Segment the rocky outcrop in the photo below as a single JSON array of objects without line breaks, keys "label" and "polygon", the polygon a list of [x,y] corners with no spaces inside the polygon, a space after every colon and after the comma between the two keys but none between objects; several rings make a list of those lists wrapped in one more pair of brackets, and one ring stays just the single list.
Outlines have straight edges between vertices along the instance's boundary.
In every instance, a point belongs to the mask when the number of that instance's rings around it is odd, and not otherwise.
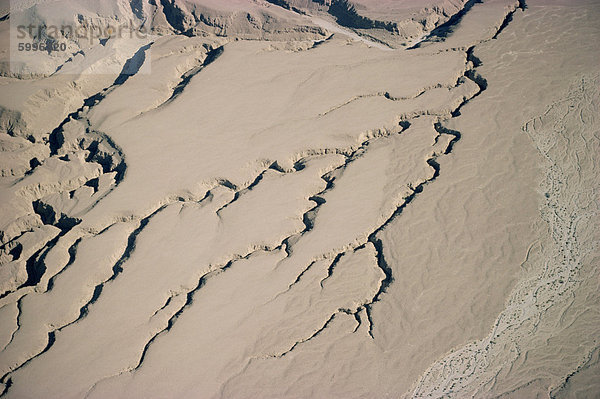
[{"label": "rocky outcrop", "polygon": [[466,8],[475,1],[461,0],[449,0],[422,2],[411,8],[401,8],[389,1],[376,2],[361,0],[267,0],[271,3],[298,13],[313,14],[326,13],[336,21],[341,26],[355,30],[359,34],[381,41],[393,47],[407,45],[424,36],[443,24]]}]

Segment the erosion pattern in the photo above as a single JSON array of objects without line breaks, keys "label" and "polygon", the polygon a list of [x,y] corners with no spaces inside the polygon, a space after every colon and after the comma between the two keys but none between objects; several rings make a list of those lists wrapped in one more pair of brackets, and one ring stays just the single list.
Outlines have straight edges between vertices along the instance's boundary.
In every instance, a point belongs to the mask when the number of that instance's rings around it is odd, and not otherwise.
[{"label": "erosion pattern", "polygon": [[[593,2],[567,7],[534,2],[492,0],[480,2],[444,2],[415,36],[403,34],[396,23],[370,20],[349,2],[324,2],[316,8],[308,2],[230,2],[220,8],[209,2],[130,2],[134,16],[149,8],[155,33],[131,49],[119,49],[109,41],[48,63],[52,72],[44,78],[3,77],[2,116],[2,187],[0,294],[0,371],[3,397],[448,397],[547,394],[558,397],[582,390],[592,392],[598,361],[597,263],[598,257],[598,72],[593,71],[595,44],[581,38],[599,34],[593,22],[598,8]],[[510,185],[522,190],[531,208],[514,244],[499,232],[492,236],[507,259],[525,258],[521,265],[509,261],[505,275],[483,270],[487,281],[467,280],[474,290],[441,301],[472,304],[474,316],[464,325],[429,319],[429,329],[446,333],[432,341],[404,319],[399,284],[436,275],[434,265],[420,264],[421,276],[403,273],[403,259],[415,243],[418,220],[426,220],[433,198],[426,196],[435,186],[448,188],[450,201],[468,210],[469,198],[490,185],[461,193],[451,191],[450,168],[470,161],[462,154],[485,151],[472,146],[474,136],[500,136],[504,129],[514,129],[497,140],[528,138],[528,145],[505,148],[502,155],[520,151],[512,163],[538,166]],[[560,76],[568,65],[577,75],[563,97],[564,77],[523,92],[528,101],[556,99],[526,109],[511,126],[496,110],[519,98],[497,95],[505,80],[529,56],[537,57],[546,76]],[[477,309],[478,283],[508,287],[488,299],[489,309]],[[406,49],[390,51],[389,35],[423,39]],[[488,135],[473,130],[485,117],[476,108],[479,101],[490,109]],[[116,74],[94,76],[84,69],[113,62]],[[436,304],[416,303],[414,312],[426,321]],[[501,160],[510,172],[495,169],[496,189],[514,169],[511,161]],[[426,289],[443,293],[458,280],[432,282]],[[325,10],[335,19],[316,27],[312,13]],[[522,39],[531,25],[551,29],[528,34],[541,40],[529,43]],[[431,228],[453,234],[443,214]],[[443,252],[443,243],[424,243],[420,247]],[[552,52],[567,43],[572,51],[559,56]],[[527,72],[515,84],[531,88]],[[542,181],[537,194],[526,184]],[[363,36],[354,42],[349,28]],[[152,65],[151,74],[142,73],[144,65]],[[402,336],[418,337],[403,345]]]},{"label": "erosion pattern", "polygon": [[[556,101],[541,115],[527,122],[523,127],[542,157],[543,180],[539,188],[545,197],[540,207],[541,218],[547,225],[547,237],[541,237],[532,249],[523,265],[526,277],[516,285],[507,302],[505,310],[498,316],[489,335],[483,339],[456,350],[432,366],[419,381],[414,397],[437,397],[466,395],[477,396],[489,391],[496,378],[522,359],[532,347],[531,339],[552,339],[558,329],[543,328],[545,324],[554,323],[562,329],[566,312],[576,296],[585,294],[586,290],[579,290],[581,283],[591,278],[597,278],[597,270],[589,270],[590,260],[598,258],[598,216],[600,212],[597,194],[598,182],[592,171],[598,167],[598,161],[588,157],[582,148],[599,148],[597,116],[595,110],[600,99],[598,88],[598,75],[582,77],[576,81],[566,97]],[[597,335],[590,337],[577,368],[568,374],[555,386],[550,386],[550,396],[554,397],[559,389],[574,375],[586,367],[598,349]],[[532,381],[517,378],[516,389]],[[559,307],[562,313],[557,316],[548,311],[553,307]]]}]

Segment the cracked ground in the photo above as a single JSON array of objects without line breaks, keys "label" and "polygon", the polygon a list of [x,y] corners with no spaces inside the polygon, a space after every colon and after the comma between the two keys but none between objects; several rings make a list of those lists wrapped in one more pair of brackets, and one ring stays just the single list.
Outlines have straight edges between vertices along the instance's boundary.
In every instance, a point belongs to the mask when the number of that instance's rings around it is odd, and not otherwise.
[{"label": "cracked ground", "polygon": [[[0,101],[0,396],[8,398],[332,398],[597,397],[600,353],[599,272],[599,161],[600,2],[591,0],[373,1],[147,0],[23,2],[15,0],[1,6]],[[60,24],[73,16],[83,26],[129,20],[146,33],[138,37],[85,40],[64,36],[65,52],[15,53],[13,31],[22,23]]]}]

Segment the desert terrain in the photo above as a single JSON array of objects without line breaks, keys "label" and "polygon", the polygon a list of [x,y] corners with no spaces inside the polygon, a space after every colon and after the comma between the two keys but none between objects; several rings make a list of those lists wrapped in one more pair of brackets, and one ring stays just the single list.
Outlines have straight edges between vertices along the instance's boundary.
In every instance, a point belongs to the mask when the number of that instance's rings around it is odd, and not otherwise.
[{"label": "desert terrain", "polygon": [[19,398],[598,398],[600,387],[600,0],[3,0],[0,15],[0,397]]}]

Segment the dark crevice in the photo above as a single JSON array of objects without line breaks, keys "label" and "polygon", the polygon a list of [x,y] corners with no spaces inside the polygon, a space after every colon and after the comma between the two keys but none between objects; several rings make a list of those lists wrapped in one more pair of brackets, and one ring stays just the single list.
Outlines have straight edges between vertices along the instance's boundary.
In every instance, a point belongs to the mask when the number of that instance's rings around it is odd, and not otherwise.
[{"label": "dark crevice", "polygon": [[[393,283],[394,279],[392,270],[385,259],[382,241],[376,237],[377,233],[383,229],[391,219],[391,217],[386,223],[369,235],[368,240],[374,247],[376,252],[376,258],[377,264],[384,274],[384,279],[381,281],[379,289],[373,298],[370,304],[365,305],[368,311],[372,303],[379,301],[382,294],[385,293],[390,284]],[[392,217],[402,212],[405,206],[413,200],[416,190],[412,195],[407,198],[401,207],[398,208]]]},{"label": "dark crevice", "polygon": [[[372,330],[373,326],[372,317],[372,308],[374,304],[380,301],[382,296],[387,290],[394,280],[393,273],[385,258],[382,241],[376,236],[382,231],[395,219],[401,214],[404,210],[419,194],[423,192],[425,186],[434,180],[439,176],[440,167],[436,160],[435,156],[426,161],[431,166],[434,171],[433,176],[413,188],[412,193],[405,198],[403,203],[399,206],[385,223],[368,236],[368,240],[374,247],[376,251],[377,266],[381,269],[385,276],[380,285],[378,291],[370,302],[364,305],[365,307],[370,324],[369,334],[373,338]],[[449,153],[447,148],[445,154]]]},{"label": "dark crevice", "polygon": [[308,15],[306,12],[296,7],[291,5],[285,0],[266,0],[267,2],[272,4],[294,12],[301,15]]},{"label": "dark crevice", "polygon": [[99,191],[99,178],[95,178],[86,182],[84,185],[85,186],[93,188],[95,194],[96,193]]},{"label": "dark crevice", "polygon": [[13,248],[9,250],[9,254],[12,258],[13,261],[19,259],[21,255],[23,250],[23,246],[21,243],[17,243]]},{"label": "dark crevice", "polygon": [[[145,345],[140,356],[138,363],[131,371],[134,372],[140,368],[150,347],[161,334],[169,332],[177,320],[183,313],[193,302],[193,298],[196,292],[200,290],[206,283],[210,276],[215,274],[208,273],[200,278],[196,286],[186,294],[186,301],[182,307],[168,320],[166,327],[155,334],[151,338]],[[230,261],[219,271],[223,271],[231,267],[233,261]]]},{"label": "dark crevice", "polygon": [[330,2],[327,12],[335,18],[337,23],[342,26],[354,29],[380,29],[395,33],[398,31],[396,24],[392,22],[386,22],[377,20],[373,20],[358,14],[354,6],[346,0],[334,0]]},{"label": "dark crevice", "polygon": [[487,80],[480,75],[475,71],[474,70],[471,70],[467,71],[465,76],[477,83],[480,87],[480,89],[485,90],[487,87]]},{"label": "dark crevice", "polygon": [[296,342],[286,351],[280,354],[271,356],[274,358],[281,358],[285,356],[291,352],[295,349],[300,345],[305,343],[313,339],[322,333],[329,325],[334,319],[337,314],[341,312],[345,312],[345,310],[339,309],[337,312],[330,316],[324,324],[311,335],[309,337]]},{"label": "dark crevice", "polygon": [[[464,105],[465,105],[470,101],[479,96],[482,92],[486,90],[488,85],[487,80],[478,73],[475,68],[483,64],[482,63],[481,60],[473,54],[475,46],[471,46],[466,52],[467,60],[469,62],[473,65],[473,67],[465,71],[464,76],[459,79],[460,84],[461,79],[468,78],[478,85],[478,90],[472,97],[467,100],[463,101],[456,109],[451,112],[451,117],[457,117],[461,115],[460,111]],[[459,133],[454,131],[454,133],[448,133],[450,134]]]},{"label": "dark crevice", "polygon": [[34,286],[40,281],[42,277],[45,272],[46,268],[45,264],[41,260],[41,255],[45,249],[44,247],[33,254],[26,262],[26,270],[28,277],[25,283],[21,286],[19,288]]},{"label": "dark crevice", "polygon": [[70,217],[62,213],[58,214],[51,205],[45,203],[41,200],[37,200],[32,203],[32,206],[35,213],[39,215],[44,225],[51,225],[59,228],[64,234],[73,227],[81,222],[81,219]]},{"label": "dark crevice", "polygon": [[[385,276],[381,283],[378,291],[370,302],[364,305],[370,325],[369,330],[369,335],[374,339],[373,332],[372,307],[376,303],[380,301],[382,296],[394,280],[391,269],[385,259],[382,242],[377,236],[382,231],[395,219],[399,216],[408,205],[423,191],[425,186],[439,177],[440,173],[440,166],[437,160],[437,154],[427,160],[428,165],[434,170],[433,176],[422,182],[417,186],[412,188],[412,193],[405,198],[403,203],[399,206],[386,222],[368,236],[368,242],[371,242],[375,248],[378,267],[382,270]],[[460,140],[461,136],[460,132],[453,130],[444,127],[441,122],[434,123],[434,128],[440,135],[445,134],[453,136],[444,152],[445,155],[450,154],[453,149],[455,144]],[[459,111],[463,106],[476,97],[487,88],[487,82],[482,78],[473,81],[479,86],[479,91],[472,97],[463,101],[452,113],[452,118],[461,115]],[[473,56],[473,46],[467,52],[467,61],[471,61],[474,64],[481,65],[481,61]],[[465,77],[469,78],[469,75],[475,76],[476,72],[471,70],[465,72]]]},{"label": "dark crevice", "polygon": [[175,4],[175,0],[160,0],[160,5],[161,3],[163,9],[163,13],[166,19],[169,24],[176,32],[181,33],[186,30],[186,17],[183,11]]},{"label": "dark crevice", "polygon": [[[60,71],[61,71],[64,66],[69,63],[73,61],[74,57],[77,55],[81,55],[85,56],[85,53],[81,50],[80,50],[76,52],[68,59],[62,64],[58,66],[56,70],[53,72],[51,76],[56,74]],[[100,39],[100,43],[102,43],[102,39]]]},{"label": "dark crevice", "polygon": [[0,397],[4,397],[12,385],[13,383],[11,378],[7,378],[5,379],[0,379],[0,382],[4,384],[4,390],[0,393]]},{"label": "dark crevice", "polygon": [[98,163],[102,168],[102,173],[118,172],[115,180],[120,181],[123,176],[119,176],[119,172],[118,170],[122,161],[123,156],[121,151],[117,149],[117,147],[114,143],[110,144],[107,136],[93,137],[98,135],[94,132],[89,132],[93,138],[93,139],[86,147],[85,140],[81,143],[81,147],[86,150],[88,154],[85,160],[89,163]]},{"label": "dark crevice", "polygon": [[406,49],[410,50],[420,48],[423,43],[441,41],[443,41],[450,35],[454,32],[456,28],[461,22],[464,16],[469,12],[472,7],[476,4],[482,3],[482,0],[470,0],[465,3],[463,8],[455,14],[450,17],[445,23],[437,27],[430,32],[425,39],[414,45]]},{"label": "dark crevice", "polygon": [[39,166],[41,166],[41,162],[36,158],[34,157],[29,161],[30,171],[27,173],[32,174],[30,173],[34,171],[33,170]]},{"label": "dark crevice", "polygon": [[150,48],[152,44],[150,43],[146,45],[141,47],[131,58],[127,60],[120,73],[116,80],[114,81],[113,86],[118,86],[123,84],[132,76],[138,73],[144,63],[146,59],[146,51]]},{"label": "dark crevice", "polygon": [[[283,174],[287,172],[279,165],[277,161],[274,161],[269,167],[269,169],[271,169]],[[300,169],[293,168],[297,171]]]},{"label": "dark crevice", "polygon": [[289,289],[295,285],[300,282],[301,279],[304,275],[316,262],[317,261],[313,261],[298,275],[294,282],[293,282],[288,286],[288,290]]},{"label": "dark crevice", "polygon": [[517,7],[512,11],[507,14],[504,19],[500,26],[492,38],[492,39],[496,39],[501,32],[512,22],[514,14],[517,10],[525,11],[527,8],[527,4],[526,6],[525,0],[519,0],[519,3]]},{"label": "dark crevice", "polygon": [[202,64],[192,69],[181,76],[181,81],[174,87],[172,95],[162,104],[165,104],[172,101],[182,93],[188,85],[192,79],[194,77],[205,68],[209,65],[217,60],[224,50],[224,46],[220,46],[211,50],[207,52],[206,56]]},{"label": "dark crevice", "polygon": [[13,342],[14,338],[20,329],[21,327],[21,323],[20,323],[22,312],[22,304],[21,304],[23,297],[22,297],[17,300],[16,304],[17,310],[17,316],[15,321],[16,327],[16,329],[12,332],[11,337],[9,341],[4,347],[2,350],[3,351]]},{"label": "dark crevice", "polygon": [[328,272],[327,276],[320,281],[320,285],[322,289],[324,286],[324,282],[331,277],[335,268],[344,254],[345,253],[339,253],[330,264],[328,268]]},{"label": "dark crevice", "polygon": [[231,190],[237,190],[237,186],[230,181],[226,179],[219,179],[218,182],[218,184]]},{"label": "dark crevice", "polygon": [[267,2],[272,4],[283,8],[288,10],[292,10],[292,6],[285,0],[266,0]]},{"label": "dark crevice", "polygon": [[400,122],[399,123],[400,127],[401,126],[403,131],[408,129],[411,125],[412,124],[408,121],[402,121]]},{"label": "dark crevice", "polygon": [[81,223],[81,219],[67,216],[67,215],[61,213],[61,215],[58,221],[56,222],[55,227],[59,228],[63,233],[65,233],[72,229],[75,226]]},{"label": "dark crevice", "polygon": [[56,213],[53,207],[44,203],[39,200],[32,202],[33,209],[35,213],[39,215],[41,220],[44,225],[53,225],[56,221]]},{"label": "dark crevice", "polygon": [[143,0],[130,0],[130,6],[131,10],[136,17],[141,21],[144,21],[146,17],[144,13],[143,4]]},{"label": "dark crevice", "polygon": [[174,297],[172,294],[165,302],[162,307],[155,311],[151,317],[153,317],[168,307],[172,301]]},{"label": "dark crevice", "polygon": [[356,311],[352,313],[357,323],[357,325],[353,331],[353,333],[356,333],[361,326],[362,324],[362,320],[360,314],[360,313],[363,308],[361,307],[359,307]]},{"label": "dark crevice", "polygon": [[470,0],[465,3],[463,8],[451,17],[448,21],[432,30],[427,39],[435,38],[440,39],[446,39],[449,35],[453,33],[455,29],[461,22],[464,17],[471,9],[475,4],[479,4],[484,3],[480,0]]},{"label": "dark crevice", "polygon": [[286,237],[282,242],[282,246],[281,244],[282,249],[286,252],[286,257],[290,257],[292,254],[290,239],[292,237]]},{"label": "dark crevice", "polygon": [[147,225],[151,219],[165,208],[164,206],[153,212],[153,213],[141,220],[139,226],[129,235],[126,249],[119,259],[112,268],[113,274],[110,278],[96,287],[94,296],[92,298],[88,303],[81,308],[80,314],[80,318],[85,316],[88,312],[89,307],[98,299],[104,286],[108,283],[116,279],[123,271],[123,265],[131,256],[135,250],[138,237]]},{"label": "dark crevice", "polygon": [[305,231],[309,231],[313,229],[314,227],[314,222],[316,218],[319,208],[320,205],[324,203],[324,202],[319,203],[319,202],[314,201],[316,202],[316,206],[312,209],[303,214],[303,222],[305,226],[304,232]]},{"label": "dark crevice", "polygon": [[431,182],[439,176],[439,164],[435,161],[435,156],[426,161],[434,169],[434,173],[432,177],[422,182],[412,189],[412,193],[405,197],[403,202],[384,223],[369,235],[367,241],[373,245],[376,251],[377,266],[381,269],[385,276],[381,283],[378,291],[369,304],[364,305],[370,320],[371,309],[372,305],[380,300],[382,295],[386,292],[388,287],[394,280],[392,270],[385,259],[382,241],[376,236],[382,231],[394,220],[400,215],[403,211],[423,190],[424,186]]},{"label": "dark crevice", "polygon": [[305,160],[301,159],[294,163],[293,168],[296,171],[300,171],[304,169],[305,169],[306,165],[305,164]]},{"label": "dark crevice", "polygon": [[50,155],[52,156],[57,154],[59,149],[64,145],[64,138],[63,131],[64,125],[72,119],[76,119],[76,118],[79,113],[83,108],[82,106],[81,108],[74,112],[68,115],[61,123],[61,124],[50,133],[48,140],[50,151]]},{"label": "dark crevice", "polygon": [[314,196],[309,197],[309,200],[314,202],[318,204],[316,205],[322,205],[327,202],[326,201],[324,198],[318,195],[314,195]]},{"label": "dark crevice", "polygon": [[438,177],[440,172],[440,166],[438,162],[434,159],[432,158],[427,160],[428,165],[434,169],[434,174],[432,179],[434,179]]},{"label": "dark crevice", "polygon": [[[62,236],[63,237],[69,229],[59,223],[55,227],[63,227],[58,235],[51,240],[42,248],[33,254],[26,262],[26,269],[28,277],[25,283],[17,288],[19,289],[36,286],[41,280],[46,270],[45,259],[47,255],[56,245]],[[11,293],[11,290],[0,295],[0,299]],[[67,218],[63,223],[68,224],[71,220]],[[77,218],[76,223],[80,222]]]},{"label": "dark crevice", "polygon": [[66,269],[72,265],[75,261],[78,247],[82,240],[82,238],[78,238],[72,246],[69,247],[68,251],[69,255],[69,259],[67,263],[63,269],[55,275],[49,279],[47,287],[47,291],[51,291],[54,287],[54,283],[57,277],[63,273]]},{"label": "dark crevice", "polygon": [[369,324],[368,333],[371,339],[374,339],[373,330],[373,323],[372,316],[371,311],[372,313],[372,304],[368,304],[366,305],[365,306],[365,310],[367,318],[367,320]]},{"label": "dark crevice", "polygon": [[445,127],[439,122],[438,122],[434,124],[434,129],[440,134],[444,134],[453,136],[444,152],[445,155],[449,154],[452,150],[455,144],[455,143],[459,141],[461,137],[461,133],[455,130],[449,129]]},{"label": "dark crevice", "polygon": [[227,203],[217,210],[217,215],[220,215],[220,212],[238,200],[242,196],[246,193],[253,190],[263,179],[266,172],[273,168],[267,168],[257,176],[253,182],[249,185],[243,189],[236,191],[232,200]]}]

